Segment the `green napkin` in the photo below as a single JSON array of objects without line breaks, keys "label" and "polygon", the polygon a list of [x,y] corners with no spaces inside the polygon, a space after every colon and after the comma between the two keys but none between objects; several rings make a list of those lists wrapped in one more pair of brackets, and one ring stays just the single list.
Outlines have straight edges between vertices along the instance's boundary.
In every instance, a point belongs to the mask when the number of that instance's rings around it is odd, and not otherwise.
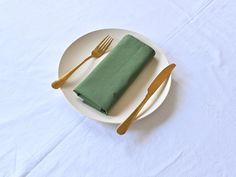
[{"label": "green napkin", "polygon": [[75,93],[82,98],[85,103],[106,114],[112,106],[120,97],[148,62],[148,61],[152,59],[156,52],[149,46],[134,37],[130,35],[125,35],[121,40],[111,51],[98,65],[74,90]]}]

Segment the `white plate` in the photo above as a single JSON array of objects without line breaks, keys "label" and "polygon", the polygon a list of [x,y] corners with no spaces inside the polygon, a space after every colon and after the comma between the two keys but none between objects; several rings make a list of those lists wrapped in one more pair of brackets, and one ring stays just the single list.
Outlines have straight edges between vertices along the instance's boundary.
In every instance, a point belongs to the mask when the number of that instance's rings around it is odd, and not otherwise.
[{"label": "white plate", "polygon": [[[61,59],[59,66],[59,76],[61,76],[79,63],[85,58],[90,55],[91,50],[107,35],[113,36],[114,40],[110,48],[116,45],[123,36],[127,34],[131,34],[145,43],[151,46],[156,52],[154,59],[150,61],[137,78],[126,91],[114,106],[113,106],[108,115],[101,113],[95,109],[83,103],[73,91],[74,88],[88,75],[105,56],[105,55],[98,59],[93,59],[87,62],[72,75],[67,81],[61,89],[64,95],[69,102],[82,114],[90,118],[100,121],[108,123],[120,123],[126,119],[133,110],[134,110],[144,97],[151,82],[158,74],[162,69],[168,65],[167,58],[157,45],[145,37],[135,32],[130,31],[121,29],[103,29],[94,31],[84,35],[72,43],[66,50]],[[171,76],[155,93],[146,104],[143,108],[139,115],[138,119],[143,118],[150,114],[160,106],[166,97],[169,91],[171,83]]]}]

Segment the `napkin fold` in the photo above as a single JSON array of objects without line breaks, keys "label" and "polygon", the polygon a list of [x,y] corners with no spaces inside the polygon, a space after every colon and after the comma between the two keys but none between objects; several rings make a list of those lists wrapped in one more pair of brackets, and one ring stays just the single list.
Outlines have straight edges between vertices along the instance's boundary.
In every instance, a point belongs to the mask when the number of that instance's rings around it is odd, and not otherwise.
[{"label": "napkin fold", "polygon": [[147,63],[152,59],[155,54],[155,52],[151,47],[134,37],[130,35],[125,35],[121,40],[110,52],[98,65],[74,90],[77,95],[83,99],[83,102],[108,115],[109,110],[114,104],[121,96],[128,87],[134,80]]}]

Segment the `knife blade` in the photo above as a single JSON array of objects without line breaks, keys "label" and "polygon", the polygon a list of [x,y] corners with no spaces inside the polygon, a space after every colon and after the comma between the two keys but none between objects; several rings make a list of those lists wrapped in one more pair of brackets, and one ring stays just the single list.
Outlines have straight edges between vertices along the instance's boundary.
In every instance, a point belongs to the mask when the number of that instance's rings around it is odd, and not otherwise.
[{"label": "knife blade", "polygon": [[118,126],[117,131],[118,134],[123,135],[128,129],[134,120],[138,119],[137,118],[138,113],[139,113],[145,104],[149,99],[162,84],[170,75],[174,68],[175,68],[176,64],[170,64],[160,72],[152,82],[149,87],[148,87],[146,96],[145,97],[141,103],[138,106],[130,115],[125,121]]},{"label": "knife blade", "polygon": [[171,64],[169,65],[160,72],[160,75],[159,73],[157,77],[156,75],[156,77],[152,82],[148,89],[148,93],[150,96],[154,94],[154,93],[167,78],[175,67],[177,65],[173,64]]}]

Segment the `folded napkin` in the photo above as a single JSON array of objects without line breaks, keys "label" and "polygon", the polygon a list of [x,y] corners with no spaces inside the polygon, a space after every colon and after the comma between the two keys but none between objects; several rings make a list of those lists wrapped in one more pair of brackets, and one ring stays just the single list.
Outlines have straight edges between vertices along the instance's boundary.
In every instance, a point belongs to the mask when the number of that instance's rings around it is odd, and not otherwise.
[{"label": "folded napkin", "polygon": [[148,61],[152,59],[156,52],[149,46],[134,37],[130,35],[125,35],[121,40],[111,51],[98,65],[74,90],[75,93],[82,98],[85,103],[106,114],[112,106],[120,97],[144,67]]}]

